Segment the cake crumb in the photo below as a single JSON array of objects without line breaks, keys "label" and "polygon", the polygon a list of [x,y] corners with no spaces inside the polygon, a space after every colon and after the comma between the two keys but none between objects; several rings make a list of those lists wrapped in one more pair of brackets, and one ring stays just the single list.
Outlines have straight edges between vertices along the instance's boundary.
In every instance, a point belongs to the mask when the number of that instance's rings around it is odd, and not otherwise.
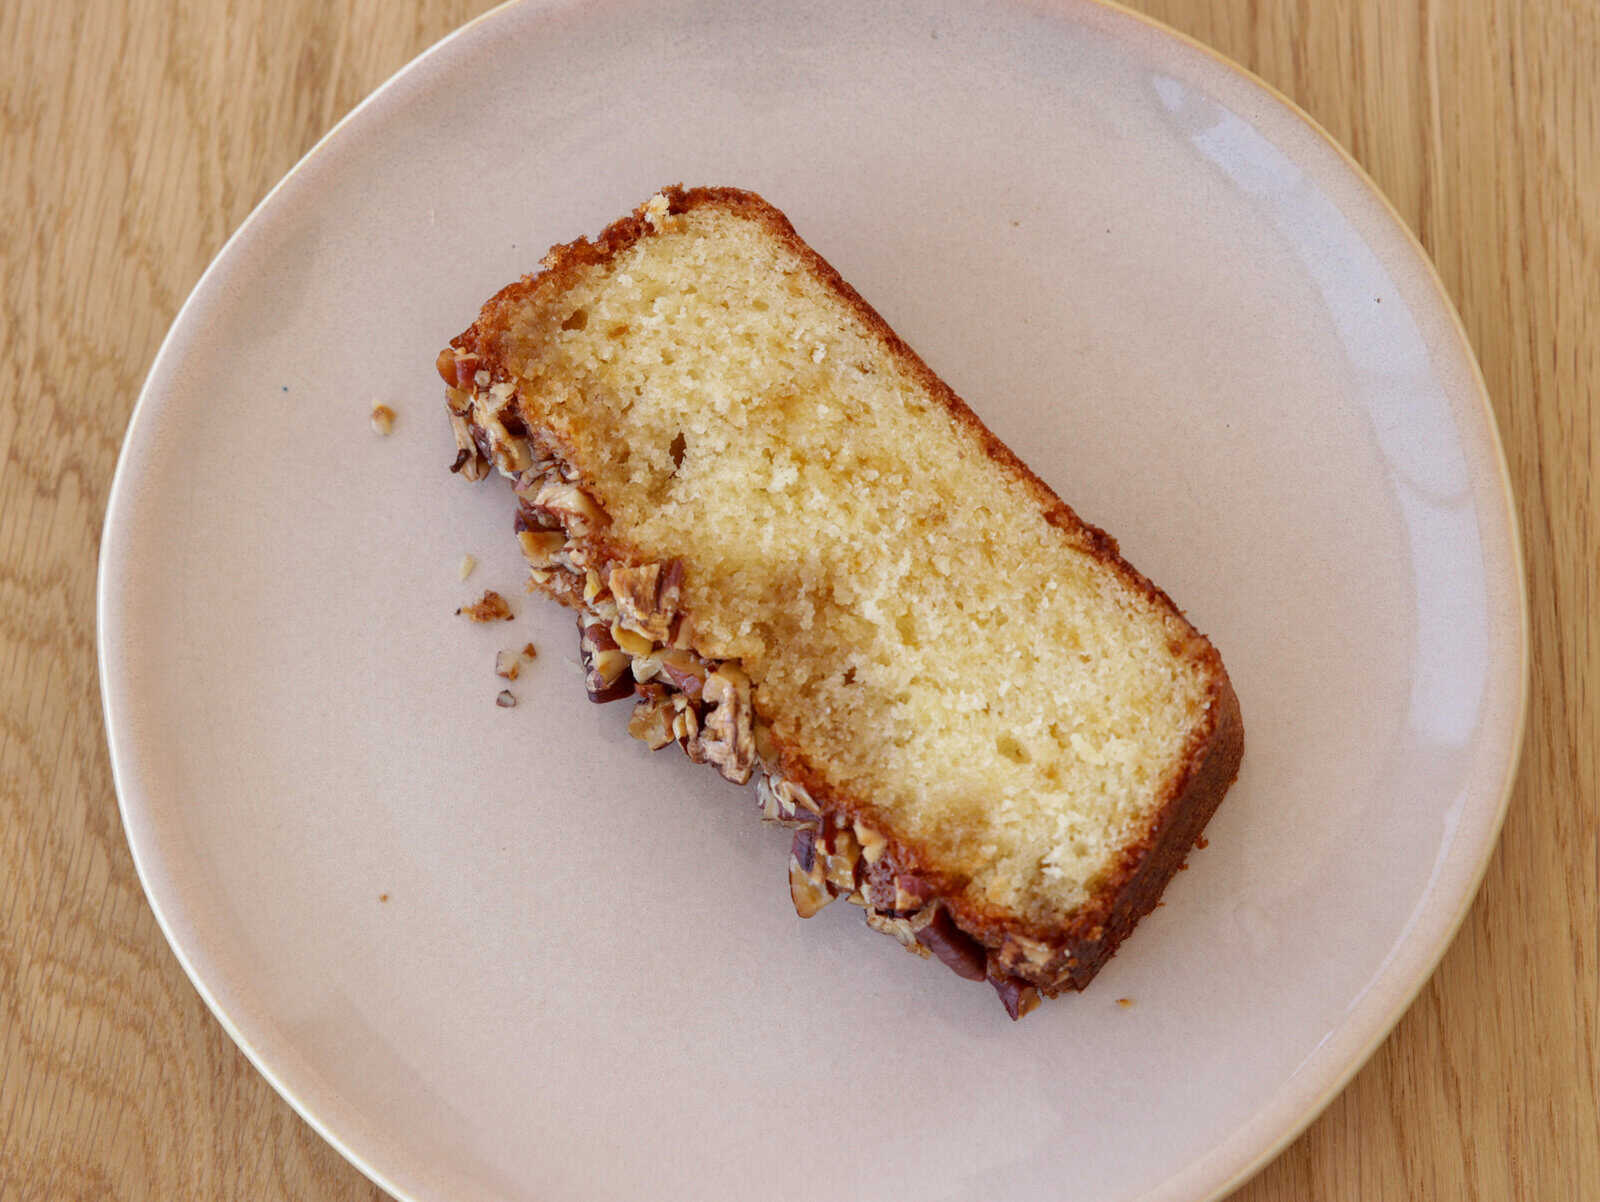
[{"label": "cake crumb", "polygon": [[395,411],[387,405],[382,403],[376,403],[371,410],[371,423],[374,430],[381,435],[389,435],[392,431],[396,417]]},{"label": "cake crumb", "polygon": [[1202,833],[1196,840],[1194,845],[1197,849],[1204,850],[1209,846],[1209,841]]},{"label": "cake crumb", "polygon": [[517,703],[517,698],[508,690],[503,690],[496,696],[496,705],[502,708],[513,708]]},{"label": "cake crumb", "polygon": [[1125,1009],[1133,1006],[1133,999],[1126,997],[1117,998],[1116,1004],[1120,1007]]},{"label": "cake crumb", "polygon": [[475,568],[477,562],[474,556],[469,553],[463,555],[459,567],[459,579],[465,581],[471,574]]},{"label": "cake crumb", "polygon": [[486,590],[477,602],[458,608],[455,612],[459,615],[463,615],[475,622],[483,623],[500,620],[510,621],[514,617],[508,603],[500,594],[492,590]]},{"label": "cake crumb", "polygon": [[389,899],[389,894],[386,892],[378,894],[378,899],[380,903],[386,903]]},{"label": "cake crumb", "polygon": [[532,642],[527,642],[524,646],[521,653],[524,658],[530,661],[534,660],[537,656],[537,650],[535,646]]},{"label": "cake crumb", "polygon": [[513,681],[517,679],[520,672],[518,652],[503,650],[496,653],[495,670],[497,675],[507,680]]}]

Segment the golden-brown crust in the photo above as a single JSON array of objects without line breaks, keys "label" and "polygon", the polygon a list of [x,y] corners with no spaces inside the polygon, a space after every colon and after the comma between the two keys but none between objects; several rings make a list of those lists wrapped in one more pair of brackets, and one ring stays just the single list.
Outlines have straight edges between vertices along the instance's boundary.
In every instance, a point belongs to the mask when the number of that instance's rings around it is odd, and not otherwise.
[{"label": "golden-brown crust", "polygon": [[[1215,648],[1185,618],[1167,594],[1121,557],[1116,540],[1084,520],[1019,459],[823,257],[801,239],[783,213],[752,192],[723,187],[685,189],[681,185],[662,189],[668,218],[710,205],[762,224],[844,302],[956,422],[967,429],[991,459],[1027,486],[1047,520],[1156,606],[1181,622],[1188,636],[1174,652],[1199,660],[1210,683],[1206,718],[1191,734],[1179,770],[1167,781],[1145,831],[1126,846],[1112,869],[1095,885],[1091,899],[1061,925],[1041,926],[970,895],[964,878],[944,868],[867,799],[847,796],[829,786],[797,747],[776,745],[780,774],[805,788],[823,808],[881,830],[888,840],[885,862],[928,883],[962,932],[994,954],[1016,936],[1048,945],[1054,952],[1045,962],[1006,961],[1006,971],[1050,994],[1086,985],[1142,916],[1152,909],[1236,776],[1243,752],[1243,729],[1238,700]],[[657,229],[645,206],[611,224],[598,236],[552,247],[538,272],[505,287],[485,304],[477,321],[450,344],[458,355],[475,355],[495,382],[507,378],[501,343],[514,311],[564,292],[583,269],[602,264]],[[603,544],[607,555],[624,561],[636,557],[626,542],[610,531],[590,541]]]}]

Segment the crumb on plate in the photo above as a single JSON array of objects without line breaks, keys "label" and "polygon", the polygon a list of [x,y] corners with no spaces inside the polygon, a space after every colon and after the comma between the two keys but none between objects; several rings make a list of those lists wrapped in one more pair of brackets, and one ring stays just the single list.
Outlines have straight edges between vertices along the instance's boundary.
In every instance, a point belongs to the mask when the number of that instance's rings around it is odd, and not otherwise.
[{"label": "crumb on plate", "polygon": [[474,622],[484,623],[501,620],[510,621],[513,617],[512,611],[503,596],[492,590],[486,590],[478,601],[457,609],[456,613],[467,617]]}]

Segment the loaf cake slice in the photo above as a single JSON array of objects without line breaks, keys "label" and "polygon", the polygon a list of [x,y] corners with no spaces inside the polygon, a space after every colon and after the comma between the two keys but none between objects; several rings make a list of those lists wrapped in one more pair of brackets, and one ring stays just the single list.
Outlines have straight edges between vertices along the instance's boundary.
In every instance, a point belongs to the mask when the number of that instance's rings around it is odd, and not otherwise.
[{"label": "loaf cake slice", "polygon": [[1163,593],[1120,558],[1114,540],[1081,520],[1007,449],[770,204],[748,191],[666,188],[597,237],[552,248],[538,273],[502,289],[437,359],[458,448],[453,470],[474,481],[497,467],[517,495],[516,525],[534,588],[577,610],[588,692],[595,701],[635,698],[629,731],[656,749],[673,742],[739,784],[756,774],[763,816],[793,828],[790,892],[802,917],[843,895],[906,948],[994,986],[1014,1019],[1062,989],[1083,987],[1157,899],[1234,778],[1244,746],[1238,703],[1218,654]]}]

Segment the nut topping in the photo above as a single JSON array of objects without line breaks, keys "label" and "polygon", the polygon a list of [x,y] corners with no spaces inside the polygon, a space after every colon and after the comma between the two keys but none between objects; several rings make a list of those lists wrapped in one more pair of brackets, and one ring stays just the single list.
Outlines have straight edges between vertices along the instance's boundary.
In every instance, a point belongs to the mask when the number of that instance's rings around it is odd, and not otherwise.
[{"label": "nut topping", "polygon": [[[526,439],[511,434],[504,421],[509,406],[512,384],[496,384],[487,396],[480,394],[474,398],[473,415],[478,426],[487,436],[495,467],[509,477],[531,466],[533,458]],[[516,422],[521,429],[520,418]]]},{"label": "nut topping", "polygon": [[757,797],[762,809],[763,818],[790,827],[804,826],[819,827],[823,820],[820,808],[803,787],[784,778],[763,774],[758,783]]},{"label": "nut topping", "polygon": [[560,530],[543,530],[525,529],[518,532],[517,536],[525,559],[529,566],[535,568],[548,568],[557,565],[557,557],[566,545],[566,534]]},{"label": "nut topping", "polygon": [[451,410],[450,420],[458,451],[451,470],[458,473],[468,481],[479,481],[488,474],[489,463],[479,450],[466,417]]},{"label": "nut topping", "polygon": [[669,697],[661,695],[641,698],[635,705],[628,724],[628,733],[646,743],[652,751],[659,750],[674,740],[673,727],[674,707]]},{"label": "nut topping", "polygon": [[672,648],[660,652],[658,656],[661,674],[676,688],[692,699],[697,700],[701,698],[708,671],[704,663],[691,652]]},{"label": "nut topping", "polygon": [[500,594],[492,590],[486,590],[477,602],[458,608],[456,613],[467,617],[474,622],[485,623],[500,620],[512,621],[513,615],[508,603]]},{"label": "nut topping", "polygon": [[791,895],[797,914],[803,918],[810,918],[833,900],[833,893],[828,889],[821,860],[815,853],[815,834],[809,829],[796,830],[791,849],[789,873]]},{"label": "nut topping", "polygon": [[452,389],[471,389],[480,363],[479,357],[474,353],[458,351],[448,347],[441,351],[436,360],[436,369],[442,380]]},{"label": "nut topping", "polygon": [[932,953],[917,939],[917,930],[913,919],[895,917],[884,915],[868,907],[865,916],[867,923],[875,930],[893,936],[905,949],[927,959]]},{"label": "nut topping", "polygon": [[712,707],[706,715],[700,743],[705,759],[715,765],[726,779],[741,785],[749,781],[755,762],[750,682],[743,672],[730,664],[723,664],[707,676],[702,693],[704,701]]},{"label": "nut topping", "polygon": [[825,823],[825,832],[819,843],[819,862],[823,863],[825,878],[831,887],[841,893],[854,893],[856,889],[856,871],[861,855],[861,848],[852,831],[847,828],[831,828],[831,823]]},{"label": "nut topping", "polygon": [[700,726],[698,712],[686,702],[681,706],[677,704],[682,698],[674,698],[675,714],[672,721],[673,736],[694,763],[705,763],[700,737]]},{"label": "nut topping", "polygon": [[622,698],[632,693],[634,683],[628,669],[631,661],[627,654],[616,647],[608,629],[601,623],[588,623],[581,626],[580,654],[585,672],[585,686],[591,701],[605,702]]},{"label": "nut topping", "polygon": [[542,480],[533,498],[533,506],[552,515],[573,535],[581,536],[589,532],[591,527],[605,524],[607,517],[596,502],[579,485],[559,480]]},{"label": "nut topping", "polygon": [[881,834],[863,824],[860,820],[856,820],[853,825],[854,834],[860,845],[865,862],[870,865],[876,863],[883,855],[887,847],[887,839]]},{"label": "nut topping", "polygon": [[1059,955],[1058,949],[1052,944],[1017,933],[1008,933],[998,952],[998,959],[1008,973],[1025,964],[1036,969],[1043,969]]},{"label": "nut topping", "polygon": [[647,656],[654,648],[654,644],[647,638],[627,628],[620,619],[611,625],[610,632],[615,644],[631,656]]},{"label": "nut topping", "polygon": [[959,975],[967,979],[979,981],[984,980],[987,974],[987,954],[982,945],[958,928],[941,905],[930,922],[919,930],[916,937],[933,955]]},{"label": "nut topping", "polygon": [[989,981],[996,991],[1009,1016],[1015,1021],[1029,1013],[1039,1005],[1041,999],[1037,988],[1014,977],[1008,976],[996,977],[990,976]]},{"label": "nut topping", "polygon": [[658,562],[635,567],[619,564],[612,565],[609,572],[608,585],[617,602],[622,625],[657,644],[665,644],[671,641],[673,620],[680,600],[683,571],[680,563],[674,559],[664,568]]},{"label": "nut topping", "polygon": [[918,876],[904,873],[896,875],[894,882],[893,905],[895,912],[905,913],[922,909],[933,897],[934,891],[930,883]]}]

